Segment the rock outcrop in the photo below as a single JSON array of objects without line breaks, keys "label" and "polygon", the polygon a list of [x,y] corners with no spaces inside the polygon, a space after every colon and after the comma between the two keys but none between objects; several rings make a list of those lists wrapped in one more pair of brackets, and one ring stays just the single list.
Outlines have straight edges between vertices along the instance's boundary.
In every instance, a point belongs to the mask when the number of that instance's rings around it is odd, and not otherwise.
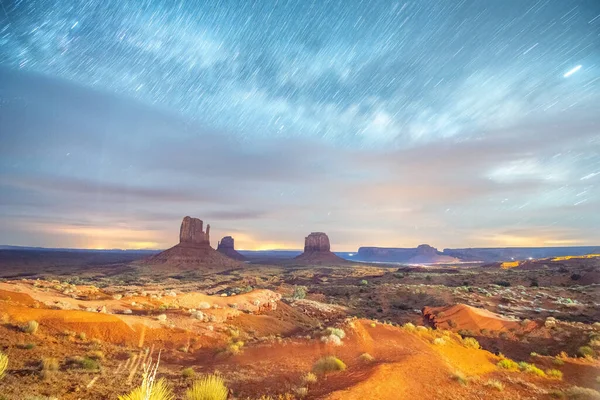
[{"label": "rock outcrop", "polygon": [[186,216],[181,223],[180,232],[179,243],[171,248],[146,259],[141,262],[142,265],[156,265],[178,269],[201,269],[207,272],[214,272],[237,268],[241,267],[240,263],[214,250],[210,245],[210,225],[206,225],[206,231],[203,230],[203,221],[199,219]]},{"label": "rock outcrop", "polygon": [[339,257],[330,251],[330,242],[328,236],[322,232],[313,232],[305,238],[304,252],[294,259],[303,263],[316,265],[329,264],[333,265],[348,264],[349,262]]},{"label": "rock outcrop", "polygon": [[247,258],[235,250],[234,245],[234,241],[233,237],[229,236],[224,236],[218,243],[217,251],[225,255],[230,258],[241,261],[243,261]]}]

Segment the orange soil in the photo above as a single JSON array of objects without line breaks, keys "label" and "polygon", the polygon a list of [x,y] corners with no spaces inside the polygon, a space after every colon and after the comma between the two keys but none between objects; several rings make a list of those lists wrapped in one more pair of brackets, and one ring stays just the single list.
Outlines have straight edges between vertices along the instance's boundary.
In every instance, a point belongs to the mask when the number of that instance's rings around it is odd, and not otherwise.
[{"label": "orange soil", "polygon": [[479,332],[483,329],[494,331],[507,331],[511,330],[528,331],[535,329],[536,323],[532,322],[524,326],[518,321],[511,320],[489,311],[482,309],[473,307],[463,304],[443,307],[425,307],[423,310],[423,315],[434,327],[444,329],[463,329],[475,332]]}]

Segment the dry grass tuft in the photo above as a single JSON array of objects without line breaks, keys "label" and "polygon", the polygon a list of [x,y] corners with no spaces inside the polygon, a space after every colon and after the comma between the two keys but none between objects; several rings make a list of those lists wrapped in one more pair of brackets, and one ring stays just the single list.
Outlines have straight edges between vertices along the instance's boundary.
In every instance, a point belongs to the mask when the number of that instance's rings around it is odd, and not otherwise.
[{"label": "dry grass tuft", "polygon": [[208,375],[199,380],[195,381],[192,387],[186,391],[186,400],[226,400],[228,395],[228,390],[224,383],[224,380],[219,376],[214,374],[212,375]]},{"label": "dry grass tuft", "polygon": [[26,333],[32,334],[36,334],[39,328],[39,324],[37,321],[31,320],[33,321],[28,321],[27,324],[22,327],[21,328],[22,331]]}]

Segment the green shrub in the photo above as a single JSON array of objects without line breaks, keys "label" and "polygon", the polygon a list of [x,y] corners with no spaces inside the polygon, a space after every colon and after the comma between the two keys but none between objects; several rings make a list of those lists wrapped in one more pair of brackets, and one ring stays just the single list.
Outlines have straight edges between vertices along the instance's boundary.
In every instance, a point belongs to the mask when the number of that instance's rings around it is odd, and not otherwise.
[{"label": "green shrub", "polygon": [[307,292],[307,288],[304,286],[296,286],[295,285],[294,290],[292,297],[295,299],[304,299],[306,296]]},{"label": "green shrub", "polygon": [[193,368],[189,367],[182,370],[182,376],[185,378],[194,378],[195,376],[195,372]]},{"label": "green shrub", "polygon": [[369,363],[369,362],[373,362],[375,359],[373,356],[368,353],[364,353],[360,355],[359,358],[361,361]]},{"label": "green shrub", "polygon": [[346,367],[345,363],[336,357],[334,356],[328,356],[320,359],[313,365],[313,371],[316,373],[325,373],[337,371],[345,371]]},{"label": "green shrub", "polygon": [[100,365],[98,361],[94,359],[88,357],[84,357],[80,365],[81,368],[87,370],[96,370],[100,369]]},{"label": "green shrub", "polygon": [[87,334],[84,332],[80,332],[77,336],[80,340],[85,341],[87,338]]},{"label": "green shrub", "polygon": [[23,332],[31,334],[36,334],[38,330],[39,326],[39,324],[37,321],[31,320],[33,321],[28,321],[21,329]]},{"label": "green shrub", "polygon": [[8,366],[8,362],[9,360],[7,355],[1,352],[0,353],[0,378],[1,380],[4,376]]},{"label": "green shrub", "polygon": [[564,365],[564,360],[563,360],[559,358],[555,357],[552,362],[555,365],[559,366]]},{"label": "green shrub", "polygon": [[578,348],[577,352],[578,356],[583,357],[592,357],[595,355],[595,351],[589,346],[582,346]]},{"label": "green shrub", "polygon": [[141,386],[138,387],[130,393],[126,395],[118,396],[118,400],[173,400],[175,399],[170,388],[163,377],[152,384],[145,378]]},{"label": "green shrub", "polygon": [[489,379],[485,384],[486,387],[489,387],[495,389],[500,392],[504,390],[504,385],[499,380]]},{"label": "green shrub", "polygon": [[525,362],[521,362],[518,364],[521,371],[535,375],[540,377],[544,377],[546,376],[545,372],[533,364],[530,364]]},{"label": "green shrub", "polygon": [[364,279],[362,280],[358,283],[362,286],[366,286],[368,285],[368,281]]},{"label": "green shrub", "polygon": [[497,363],[497,367],[511,371],[515,371],[519,370],[519,364],[512,360],[508,359],[502,359]]},{"label": "green shrub", "polygon": [[30,350],[36,347],[36,344],[34,343],[27,343],[23,344],[19,344],[16,346],[20,349]]},{"label": "green shrub", "polygon": [[480,346],[479,342],[475,339],[471,337],[465,337],[467,338],[463,338],[462,342],[464,346],[468,348],[478,349],[481,347]]},{"label": "green shrub", "polygon": [[545,373],[549,378],[554,379],[562,380],[563,376],[563,374],[560,370],[554,369],[547,369]]},{"label": "green shrub", "polygon": [[223,379],[219,376],[214,374],[206,376],[201,379],[194,382],[191,388],[186,391],[186,400],[226,400],[228,395],[228,389],[225,385]]}]

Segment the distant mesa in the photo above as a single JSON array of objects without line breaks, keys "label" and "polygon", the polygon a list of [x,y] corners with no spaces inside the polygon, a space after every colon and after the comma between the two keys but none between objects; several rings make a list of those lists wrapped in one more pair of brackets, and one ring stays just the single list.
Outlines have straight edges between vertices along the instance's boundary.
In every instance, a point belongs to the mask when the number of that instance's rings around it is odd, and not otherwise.
[{"label": "distant mesa", "polygon": [[210,225],[207,224],[205,232],[203,229],[203,221],[199,219],[186,216],[181,223],[179,239],[179,244],[146,259],[141,262],[144,265],[160,265],[180,269],[203,269],[207,272],[215,271],[222,271],[241,267],[240,263],[228,257],[213,249],[210,245]]},{"label": "distant mesa", "polygon": [[230,236],[225,236],[218,242],[217,251],[226,256],[235,260],[243,261],[247,258],[235,250],[234,245],[234,238]]},{"label": "distant mesa", "polygon": [[336,265],[343,264],[348,264],[348,261],[339,257],[330,251],[330,242],[328,236],[322,232],[311,232],[305,239],[304,252],[294,259],[303,263],[319,265],[324,264],[332,264]]},{"label": "distant mesa", "polygon": [[415,248],[392,248],[370,247],[360,247],[355,259],[363,261],[397,262],[411,264],[425,264],[448,263],[453,263],[459,261],[459,259],[442,253],[435,248],[426,244],[422,244]]}]

